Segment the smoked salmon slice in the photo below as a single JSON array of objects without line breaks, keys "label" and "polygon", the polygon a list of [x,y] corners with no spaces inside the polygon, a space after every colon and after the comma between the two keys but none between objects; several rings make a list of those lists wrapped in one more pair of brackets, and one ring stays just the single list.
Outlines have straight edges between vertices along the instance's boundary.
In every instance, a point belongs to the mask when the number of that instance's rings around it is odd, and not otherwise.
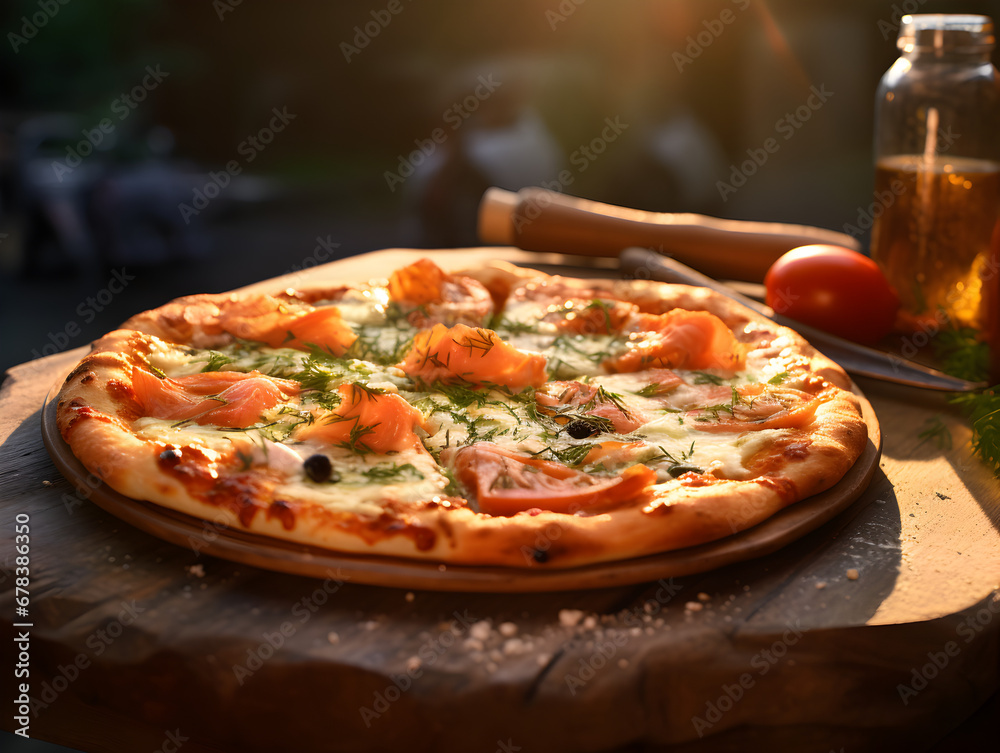
[{"label": "smoked salmon slice", "polygon": [[546,510],[571,514],[595,505],[610,506],[628,503],[643,494],[656,480],[656,472],[643,465],[632,465],[616,477],[602,478],[570,468],[557,462],[522,456],[490,443],[480,443],[460,448],[454,455],[453,462],[456,479],[473,491],[481,513],[507,516],[533,509]]},{"label": "smoked salmon slice", "polygon": [[518,393],[528,387],[540,387],[547,381],[546,360],[544,356],[521,351],[506,342],[492,330],[458,324],[449,328],[437,323],[433,328],[417,334],[409,351],[398,367],[416,381],[428,386],[439,382],[447,384],[462,382],[476,386],[501,386]]},{"label": "smoked salmon slice", "polygon": [[653,368],[682,369],[692,370],[714,368],[732,372],[742,367],[746,351],[723,321],[709,312],[674,309],[664,314],[637,314],[629,326],[635,330],[630,336],[629,348],[623,354],[605,362],[605,367],[612,372],[635,372]]},{"label": "smoked salmon slice", "polygon": [[258,372],[208,372],[173,378],[160,378],[136,366],[132,372],[132,388],[145,416],[174,421],[191,420],[201,425],[208,424],[236,428],[246,428],[260,421],[261,414],[299,391],[299,385],[294,382],[266,377]]},{"label": "smoked salmon slice", "polygon": [[219,326],[226,332],[238,338],[264,343],[273,348],[283,347],[309,351],[311,346],[317,346],[337,357],[342,356],[355,340],[356,335],[343,319],[337,306],[324,306],[305,311],[290,311],[285,303],[270,296],[237,301],[223,308],[219,315]]},{"label": "smoked salmon slice", "polygon": [[384,393],[353,384],[343,384],[337,389],[342,401],[333,412],[316,418],[311,424],[301,426],[295,433],[295,438],[301,440],[317,440],[347,449],[358,454],[374,453],[383,454],[423,448],[415,429],[419,426],[425,428],[423,415],[398,394]]},{"label": "smoked salmon slice", "polygon": [[639,415],[637,411],[626,408],[618,402],[605,397],[605,393],[596,386],[574,381],[563,381],[561,382],[550,382],[546,392],[536,392],[536,401],[539,405],[555,409],[566,407],[584,408],[583,414],[595,416],[607,419],[612,423],[615,431],[622,434],[626,434],[636,430],[646,422],[645,418]]},{"label": "smoked salmon slice", "polygon": [[426,328],[438,323],[450,324],[465,323],[476,325],[484,323],[492,316],[495,302],[490,291],[478,281],[466,275],[445,273],[431,259],[423,258],[407,266],[394,271],[390,276],[387,287],[390,299],[395,303],[402,304],[405,310],[415,307],[407,316],[408,323],[419,328]]}]

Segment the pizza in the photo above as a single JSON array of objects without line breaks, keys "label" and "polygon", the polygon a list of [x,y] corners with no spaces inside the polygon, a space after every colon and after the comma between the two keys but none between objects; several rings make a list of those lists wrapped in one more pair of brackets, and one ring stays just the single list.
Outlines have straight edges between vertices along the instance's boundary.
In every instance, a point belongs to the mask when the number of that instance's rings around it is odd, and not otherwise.
[{"label": "pizza", "polygon": [[64,381],[56,407],[58,430],[82,465],[124,496],[192,516],[214,526],[337,552],[472,566],[563,568],[634,558],[714,541],[757,525],[787,507],[833,486],[855,462],[867,443],[867,427],[848,376],[795,333],[708,289],[637,280],[587,280],[553,276],[499,262],[452,274],[421,258],[382,279],[271,292],[187,296],[135,316],[98,341]]}]

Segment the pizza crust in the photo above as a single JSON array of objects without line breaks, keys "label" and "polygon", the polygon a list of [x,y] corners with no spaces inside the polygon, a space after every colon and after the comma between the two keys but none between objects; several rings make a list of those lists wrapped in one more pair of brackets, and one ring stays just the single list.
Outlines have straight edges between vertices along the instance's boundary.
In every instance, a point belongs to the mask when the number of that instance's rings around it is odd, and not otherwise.
[{"label": "pizza crust", "polygon": [[[795,333],[710,290],[655,282],[561,279],[499,263],[464,273],[482,282],[497,297],[526,282],[567,285],[570,289],[602,291],[638,305],[646,313],[661,313],[676,307],[715,314],[741,338],[759,343],[747,358],[758,363],[779,357],[831,385],[829,398],[817,407],[813,420],[785,443],[762,454],[758,462],[774,466],[763,478],[744,481],[720,480],[709,483],[683,477],[655,485],[639,499],[614,509],[574,514],[533,510],[505,517],[477,513],[462,501],[442,495],[406,505],[390,503],[377,519],[326,508],[292,497],[273,498],[274,480],[261,471],[255,499],[226,506],[207,504],[164,468],[159,444],[138,438],[130,424],[138,418],[139,406],[131,389],[131,374],[157,346],[155,338],[210,349],[233,341],[235,336],[219,326],[220,312],[247,304],[258,296],[241,294],[189,296],[131,318],[124,328],[103,337],[65,381],[57,404],[58,429],[80,461],[112,488],[130,498],[148,501],[205,520],[206,536],[214,537],[223,527],[342,552],[383,555],[458,564],[528,568],[564,568],[649,555],[713,541],[757,525],[793,503],[831,487],[848,471],[868,443],[867,429],[847,374]],[[340,286],[276,295],[272,300],[291,303],[335,299],[347,288]]]}]

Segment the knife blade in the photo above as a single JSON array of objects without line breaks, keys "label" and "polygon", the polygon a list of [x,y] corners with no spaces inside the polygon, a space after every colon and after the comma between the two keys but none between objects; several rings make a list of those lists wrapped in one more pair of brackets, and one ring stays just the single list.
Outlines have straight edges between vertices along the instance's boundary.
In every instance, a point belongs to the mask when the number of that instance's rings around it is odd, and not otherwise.
[{"label": "knife blade", "polygon": [[620,270],[637,279],[647,279],[709,288],[802,335],[818,350],[852,374],[909,386],[943,391],[970,392],[986,388],[986,383],[963,380],[890,353],[858,344],[796,321],[776,313],[765,305],[741,294],[732,288],[656,251],[645,248],[625,248],[620,255]]}]

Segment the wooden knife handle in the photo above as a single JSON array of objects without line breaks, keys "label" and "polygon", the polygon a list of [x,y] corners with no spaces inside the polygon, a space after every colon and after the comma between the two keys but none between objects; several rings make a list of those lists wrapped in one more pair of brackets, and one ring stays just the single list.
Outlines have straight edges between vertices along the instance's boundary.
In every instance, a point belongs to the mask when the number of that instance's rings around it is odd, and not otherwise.
[{"label": "wooden knife handle", "polygon": [[643,211],[586,200],[539,188],[527,188],[515,193],[492,187],[483,196],[479,211],[479,235],[482,243],[513,245],[525,250],[594,256],[617,257],[623,248],[634,246],[649,248],[674,257],[710,276],[757,282],[762,281],[767,270],[776,259],[793,248],[813,244],[831,244],[859,250],[857,239],[839,232],[806,226],[772,223],[727,220],[695,214],[675,214]]}]

